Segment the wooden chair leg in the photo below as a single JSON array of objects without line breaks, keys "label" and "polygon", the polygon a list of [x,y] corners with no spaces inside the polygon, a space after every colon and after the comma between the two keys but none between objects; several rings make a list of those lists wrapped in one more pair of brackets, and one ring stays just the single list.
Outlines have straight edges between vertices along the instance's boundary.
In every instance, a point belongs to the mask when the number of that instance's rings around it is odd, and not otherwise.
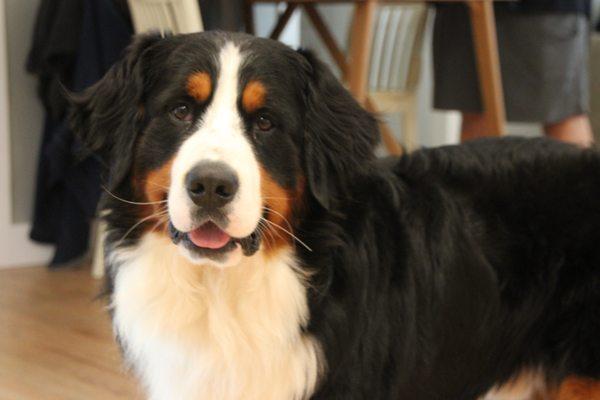
[{"label": "wooden chair leg", "polygon": [[412,98],[410,101],[410,105],[408,106],[403,114],[403,141],[407,152],[410,152],[416,149],[417,145],[417,137],[418,133],[417,127],[417,123],[416,104],[415,106],[416,99]]},{"label": "wooden chair leg", "polygon": [[468,0],[474,44],[477,62],[477,66],[484,111],[487,122],[488,135],[495,136],[505,134],[505,114],[503,93],[501,79],[493,5],[491,0]]},{"label": "wooden chair leg", "polygon": [[403,154],[404,150],[400,144],[396,140],[391,130],[387,124],[383,122],[380,122],[379,125],[383,143],[390,155],[398,156]]},{"label": "wooden chair leg", "polygon": [[372,0],[366,0],[356,4],[351,31],[350,46],[350,51],[348,63],[349,68],[348,73],[349,90],[360,103],[364,103],[367,95],[367,90],[369,63],[372,40],[373,18],[375,10],[376,1]]},{"label": "wooden chair leg", "polygon": [[281,15],[271,33],[269,37],[274,40],[278,40],[280,36],[287,24],[298,4],[293,3],[289,3],[286,9],[282,15]]},{"label": "wooden chair leg", "polygon": [[[404,153],[404,149],[402,147],[395,138],[393,133],[387,124],[383,122],[379,122],[379,127],[382,140],[385,147],[390,155],[401,155]],[[367,97],[365,103],[365,108],[370,112],[375,114],[379,113],[374,103],[371,99]]]}]

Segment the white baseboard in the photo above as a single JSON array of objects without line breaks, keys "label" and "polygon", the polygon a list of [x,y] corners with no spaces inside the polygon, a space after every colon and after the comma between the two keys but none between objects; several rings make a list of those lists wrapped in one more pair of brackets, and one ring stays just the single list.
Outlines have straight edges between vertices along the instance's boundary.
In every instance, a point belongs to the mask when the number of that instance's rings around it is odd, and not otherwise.
[{"label": "white baseboard", "polygon": [[37,244],[33,242],[28,238],[29,228],[29,224],[16,224],[14,225],[0,225],[0,269],[19,267],[47,265],[52,255],[53,248],[50,246]]}]

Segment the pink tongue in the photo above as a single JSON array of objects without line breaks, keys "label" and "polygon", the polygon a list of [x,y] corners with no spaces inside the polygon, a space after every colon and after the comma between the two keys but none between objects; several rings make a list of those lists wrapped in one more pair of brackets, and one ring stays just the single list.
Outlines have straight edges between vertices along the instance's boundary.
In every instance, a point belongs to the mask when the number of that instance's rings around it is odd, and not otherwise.
[{"label": "pink tongue", "polygon": [[231,237],[211,222],[207,222],[198,228],[188,233],[189,238],[196,246],[204,248],[218,249],[223,247],[230,241]]}]

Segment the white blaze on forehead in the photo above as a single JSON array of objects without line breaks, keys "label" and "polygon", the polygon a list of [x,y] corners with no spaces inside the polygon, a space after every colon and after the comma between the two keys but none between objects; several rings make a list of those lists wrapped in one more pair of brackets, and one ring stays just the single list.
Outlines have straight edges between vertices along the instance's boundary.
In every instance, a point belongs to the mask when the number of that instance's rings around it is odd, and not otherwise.
[{"label": "white blaze on forehead", "polygon": [[228,215],[230,223],[226,230],[233,237],[245,237],[253,232],[261,215],[260,180],[259,167],[251,145],[246,137],[243,120],[238,111],[239,83],[240,67],[244,59],[237,46],[229,42],[224,45],[219,54],[219,69],[212,101],[207,108],[197,130],[182,145],[174,161],[172,172],[172,181],[169,196],[169,213],[174,226],[181,231],[188,231],[195,228],[192,216],[194,206],[186,193],[184,181],[187,173],[198,163],[204,161],[219,161],[225,163],[237,173],[240,185],[239,190],[230,206]]},{"label": "white blaze on forehead", "polygon": [[242,57],[237,47],[232,43],[227,43],[220,52],[219,61],[219,66],[220,70],[216,85],[216,91],[213,100],[203,118],[203,126],[209,127],[214,130],[222,129],[223,134],[235,127],[237,131],[242,130],[242,122],[237,109],[237,103],[239,88],[239,68],[242,61]]}]

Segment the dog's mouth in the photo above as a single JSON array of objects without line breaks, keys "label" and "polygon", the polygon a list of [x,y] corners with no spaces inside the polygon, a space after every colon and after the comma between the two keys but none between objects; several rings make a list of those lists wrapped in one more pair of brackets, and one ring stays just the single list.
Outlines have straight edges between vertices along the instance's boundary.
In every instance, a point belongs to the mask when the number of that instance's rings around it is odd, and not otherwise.
[{"label": "dog's mouth", "polygon": [[197,256],[209,258],[220,258],[240,245],[245,256],[250,256],[257,252],[260,245],[260,236],[257,231],[246,237],[242,238],[234,238],[228,234],[216,224],[212,221],[207,221],[196,228],[188,232],[182,232],[177,230],[171,222],[169,222],[169,233],[172,240],[175,244],[181,244]]}]

